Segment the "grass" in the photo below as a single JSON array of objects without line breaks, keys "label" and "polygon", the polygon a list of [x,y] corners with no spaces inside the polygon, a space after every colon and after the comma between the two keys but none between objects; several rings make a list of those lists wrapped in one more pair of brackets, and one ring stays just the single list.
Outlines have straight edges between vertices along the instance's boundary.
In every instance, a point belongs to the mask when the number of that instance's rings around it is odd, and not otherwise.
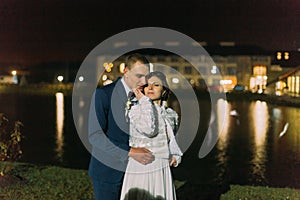
[{"label": "grass", "polygon": [[260,200],[300,200],[300,190],[293,189],[287,188],[272,188],[260,186],[248,186],[232,185],[231,184],[230,189],[227,193],[221,195],[221,200],[253,200],[251,199]]},{"label": "grass", "polygon": [[[40,166],[22,163],[13,163],[11,172],[9,174],[22,177],[24,180],[19,183],[4,187],[0,187],[0,199],[11,199],[34,200],[38,199],[49,200],[57,199],[61,200],[66,199],[86,200],[93,199],[93,189],[92,184],[86,170],[71,169],[53,166]],[[253,200],[251,199],[260,200],[284,200],[282,199],[291,200],[300,200],[300,190],[285,188],[273,188],[257,186],[249,186],[231,185],[229,191],[221,195],[221,200]],[[183,199],[192,199],[191,196],[197,196],[197,199],[201,199],[201,195],[194,195],[189,192],[193,191],[189,185],[182,182],[175,181],[175,185],[181,190],[178,200]],[[0,167],[4,163],[0,162]],[[183,186],[179,184],[184,184]]]},{"label": "grass", "polygon": [[0,188],[0,199],[17,199],[28,200],[41,199],[45,200],[62,199],[93,199],[93,191],[92,184],[86,170],[80,170],[70,169],[52,166],[37,166],[28,164],[18,163],[14,163],[12,171],[9,173],[20,176],[25,179],[24,180],[25,183],[16,184],[9,186]]}]

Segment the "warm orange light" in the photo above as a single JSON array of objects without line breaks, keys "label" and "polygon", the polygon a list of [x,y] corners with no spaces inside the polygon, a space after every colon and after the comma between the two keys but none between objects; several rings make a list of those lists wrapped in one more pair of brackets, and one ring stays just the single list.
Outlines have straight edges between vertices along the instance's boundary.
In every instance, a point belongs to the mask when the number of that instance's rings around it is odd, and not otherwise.
[{"label": "warm orange light", "polygon": [[111,72],[112,66],[113,68],[113,63],[109,63],[105,62],[103,65],[103,66],[107,72]]},{"label": "warm orange light", "polygon": [[284,52],[284,59],[287,60],[289,59],[289,52]]},{"label": "warm orange light", "polygon": [[281,60],[282,58],[282,53],[281,52],[277,52],[277,55],[276,56],[277,60]]},{"label": "warm orange light", "polygon": [[15,70],[14,70],[10,73],[14,76],[17,75],[17,71]]},{"label": "warm orange light", "polygon": [[125,63],[121,63],[119,67],[119,71],[120,73],[124,73],[125,65]]}]

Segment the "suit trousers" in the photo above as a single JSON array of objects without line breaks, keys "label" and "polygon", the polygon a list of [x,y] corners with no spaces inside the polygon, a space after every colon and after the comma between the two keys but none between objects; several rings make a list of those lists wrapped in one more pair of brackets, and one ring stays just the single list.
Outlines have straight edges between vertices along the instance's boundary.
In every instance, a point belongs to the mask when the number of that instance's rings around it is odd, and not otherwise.
[{"label": "suit trousers", "polygon": [[121,191],[122,183],[103,183],[102,181],[96,180],[92,180],[94,189],[95,200],[119,200]]}]

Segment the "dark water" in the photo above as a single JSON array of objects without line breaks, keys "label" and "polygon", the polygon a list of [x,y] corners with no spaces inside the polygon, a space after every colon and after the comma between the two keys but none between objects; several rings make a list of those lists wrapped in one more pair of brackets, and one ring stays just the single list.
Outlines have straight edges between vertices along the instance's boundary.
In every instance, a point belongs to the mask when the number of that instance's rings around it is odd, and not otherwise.
[{"label": "dark water", "polygon": [[23,95],[0,95],[0,111],[6,114],[10,121],[20,120],[24,125],[22,132],[25,137],[22,144],[23,154],[21,161],[39,164],[51,164],[73,168],[87,169],[90,155],[88,151],[83,146],[79,138],[73,121],[72,110],[72,103],[71,96],[65,96],[61,93],[59,93],[54,96],[45,96]]},{"label": "dark water", "polygon": [[[300,188],[300,108],[271,105],[261,101],[234,101],[228,102],[221,99],[217,102],[216,119],[225,114],[225,124],[217,123],[220,136],[218,142],[209,154],[205,158],[199,159],[198,154],[207,127],[205,123],[208,117],[210,102],[205,100],[200,100],[201,121],[198,133],[191,146],[185,153],[182,163],[178,168],[173,170],[175,179],[186,180],[190,183],[200,186],[209,184],[221,186],[231,184],[264,185],[282,187]],[[25,137],[23,144],[24,153],[21,161],[40,164],[50,164],[73,168],[87,169],[90,156],[77,135],[72,116],[72,102],[71,97],[60,94],[54,96],[8,95],[0,94],[0,111],[6,114],[11,121],[19,120],[24,123],[23,133]],[[284,135],[279,137],[285,125],[287,129]],[[233,112],[237,110],[238,116]]]}]

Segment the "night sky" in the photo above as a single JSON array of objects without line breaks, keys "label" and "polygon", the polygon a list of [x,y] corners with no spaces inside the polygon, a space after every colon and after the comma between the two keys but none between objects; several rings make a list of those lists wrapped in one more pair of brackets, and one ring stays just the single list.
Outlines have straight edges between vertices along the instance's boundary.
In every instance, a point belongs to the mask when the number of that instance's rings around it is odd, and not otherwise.
[{"label": "night sky", "polygon": [[205,41],[212,45],[222,41],[234,41],[239,45],[257,45],[267,50],[297,50],[300,46],[300,0],[205,0],[183,1],[171,0],[149,1],[112,1],[106,1],[44,0],[0,0],[0,63],[6,62],[24,64],[24,65],[55,60],[82,60],[97,45],[109,37],[126,30],[139,27],[153,26],[173,29],[181,32],[198,41]]}]

